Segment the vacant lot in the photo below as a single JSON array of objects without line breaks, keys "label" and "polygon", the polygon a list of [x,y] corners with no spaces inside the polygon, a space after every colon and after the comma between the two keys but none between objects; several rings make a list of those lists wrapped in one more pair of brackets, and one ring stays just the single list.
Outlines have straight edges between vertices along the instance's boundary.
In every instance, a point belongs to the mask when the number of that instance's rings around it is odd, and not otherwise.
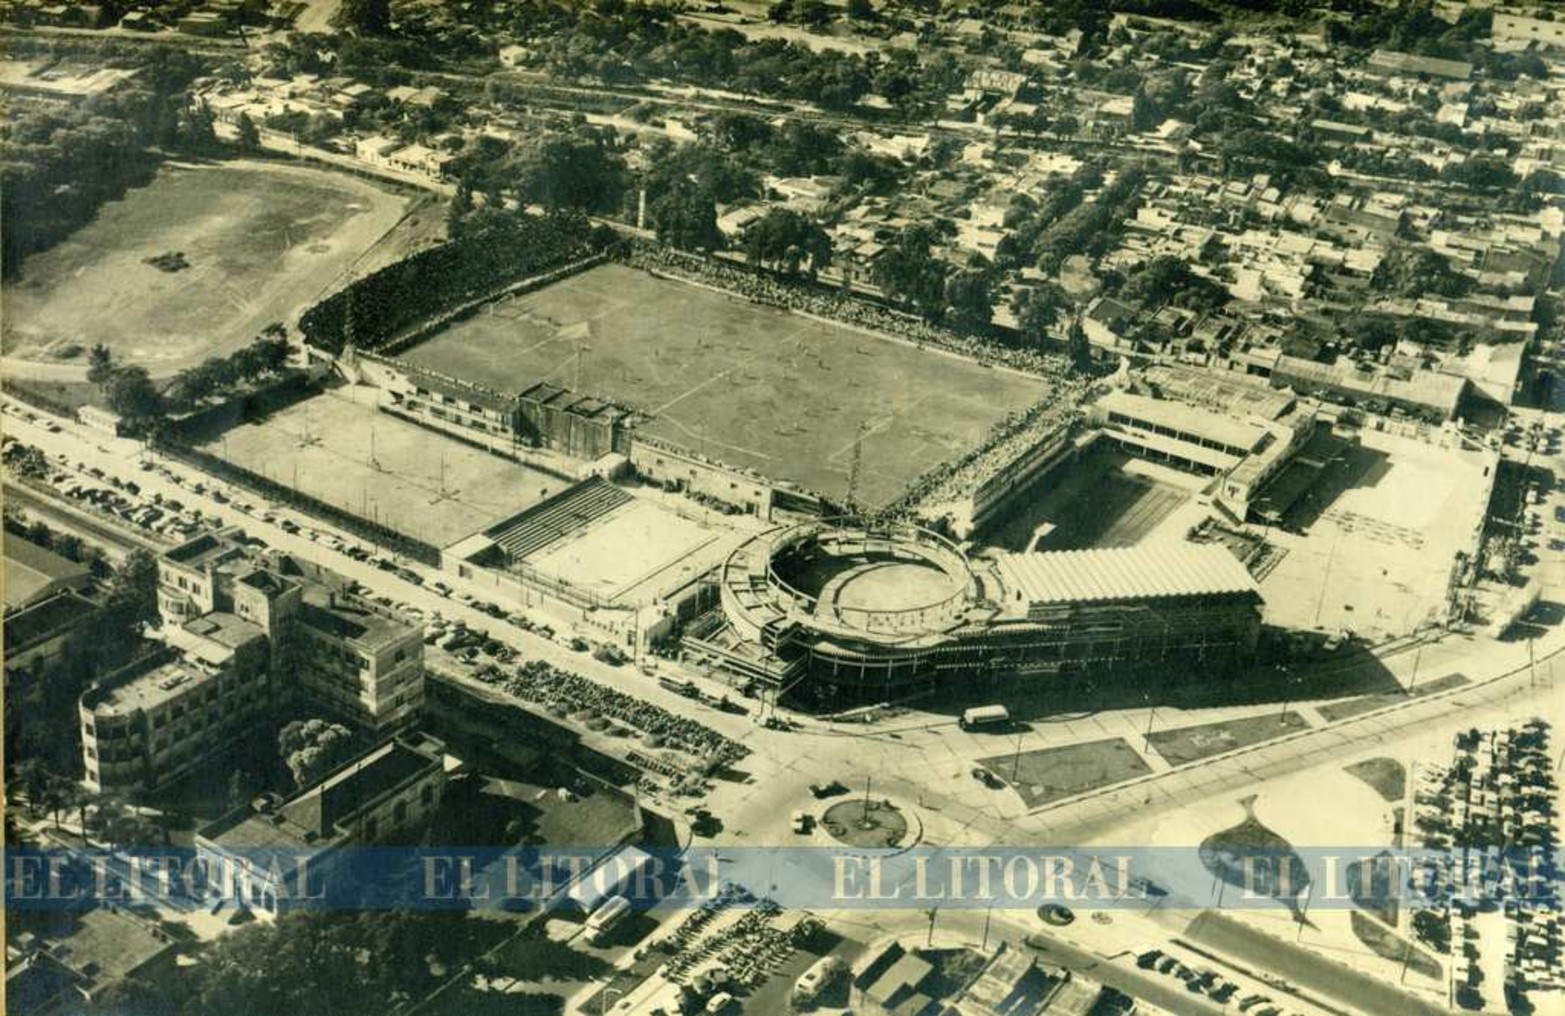
[{"label": "vacant lot", "polygon": [[[95,220],[62,243],[25,261],[22,281],[5,287],[3,349],[9,358],[58,364],[85,362],[85,349],[98,342],[108,344],[122,361],[142,364],[157,374],[168,374],[245,343],[271,322],[290,322],[296,313],[345,278],[345,274],[400,218],[407,200],[356,178],[316,170],[253,162],[236,162],[205,166],[166,165],[149,184],[102,208]],[[181,254],[188,267],[167,272],[144,261],[164,254]]]},{"label": "vacant lot", "polygon": [[1493,452],[1441,448],[1413,439],[1364,430],[1361,442],[1328,468],[1292,512],[1291,531],[1272,529],[1267,538],[1287,553],[1261,583],[1268,623],[1290,628],[1353,629],[1372,642],[1412,630],[1443,607],[1455,553],[1474,551],[1493,477]]},{"label": "vacant lot", "polygon": [[259,423],[237,426],[203,449],[323,500],[439,547],[448,545],[565,488],[570,481],[515,464],[388,415],[335,392],[297,403]]},{"label": "vacant lot", "polygon": [[976,365],[970,361],[849,330],[618,265],[604,265],[514,300],[501,301],[403,354],[412,363],[511,392],[544,379],[630,406],[651,416],[643,431],[737,466],[841,498],[847,490],[856,437],[863,429],[859,500],[873,505],[889,501],[921,472],[976,445],[1005,414],[1032,406],[1051,391],[1046,382]]}]

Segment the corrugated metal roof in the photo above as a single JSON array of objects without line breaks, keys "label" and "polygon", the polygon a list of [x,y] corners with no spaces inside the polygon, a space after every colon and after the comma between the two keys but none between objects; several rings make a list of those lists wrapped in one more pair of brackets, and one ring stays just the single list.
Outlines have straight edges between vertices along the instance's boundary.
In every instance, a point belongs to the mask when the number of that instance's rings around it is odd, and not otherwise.
[{"label": "corrugated metal roof", "polygon": [[1184,597],[1205,595],[1256,593],[1258,588],[1245,566],[1220,544],[1145,543],[1134,547],[1006,554],[996,555],[995,563],[1009,603],[1039,604]]}]

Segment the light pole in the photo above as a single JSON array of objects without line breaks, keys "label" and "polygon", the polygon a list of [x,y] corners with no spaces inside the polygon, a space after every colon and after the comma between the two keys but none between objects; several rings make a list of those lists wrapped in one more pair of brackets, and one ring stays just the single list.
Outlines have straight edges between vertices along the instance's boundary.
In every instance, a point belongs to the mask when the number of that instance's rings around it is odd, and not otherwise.
[{"label": "light pole", "polygon": [[1152,732],[1155,719],[1155,706],[1151,705],[1150,692],[1144,692],[1144,702],[1148,707],[1149,713],[1146,730],[1144,736],[1144,751],[1150,751],[1150,736]]},{"label": "light pole", "polygon": [[1282,704],[1278,719],[1279,724],[1286,724],[1286,719],[1291,698],[1297,678],[1291,674],[1287,666],[1279,664],[1278,669],[1283,674],[1284,694]]}]

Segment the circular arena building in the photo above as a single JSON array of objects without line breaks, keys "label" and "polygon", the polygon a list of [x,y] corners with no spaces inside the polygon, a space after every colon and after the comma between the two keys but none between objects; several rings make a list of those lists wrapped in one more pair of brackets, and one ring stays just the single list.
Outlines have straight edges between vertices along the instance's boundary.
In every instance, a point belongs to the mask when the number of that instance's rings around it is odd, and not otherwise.
[{"label": "circular arena building", "polygon": [[1176,542],[1116,548],[971,557],[948,539],[910,523],[835,518],[808,521],[758,536],[738,546],[719,570],[720,610],[702,616],[687,629],[681,643],[694,657],[770,686],[801,704],[837,705],[893,700],[928,691],[951,679],[973,690],[1009,676],[1039,674],[1084,677],[1129,667],[1212,677],[1251,654],[1258,634],[1260,597],[1247,568],[1222,545]]},{"label": "circular arena building", "polygon": [[953,633],[969,622],[982,599],[982,584],[963,552],[942,536],[910,524],[837,518],[808,522],[756,537],[737,548],[723,565],[720,585],[723,610],[738,636],[774,652],[787,648],[788,670],[804,668],[837,684],[884,686],[915,675],[928,651],[951,640]]}]

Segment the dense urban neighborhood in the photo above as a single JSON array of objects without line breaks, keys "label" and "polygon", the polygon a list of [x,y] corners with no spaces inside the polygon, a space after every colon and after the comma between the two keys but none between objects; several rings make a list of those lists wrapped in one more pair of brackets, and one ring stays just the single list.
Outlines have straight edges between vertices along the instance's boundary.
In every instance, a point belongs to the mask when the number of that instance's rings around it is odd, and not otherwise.
[{"label": "dense urban neighborhood", "polygon": [[5,1012],[26,1016],[211,1013],[957,1016],[1565,1014],[1560,827],[1565,616],[1565,10],[1552,3],[1349,0],[774,0],[0,0],[0,469],[4,507]]}]

